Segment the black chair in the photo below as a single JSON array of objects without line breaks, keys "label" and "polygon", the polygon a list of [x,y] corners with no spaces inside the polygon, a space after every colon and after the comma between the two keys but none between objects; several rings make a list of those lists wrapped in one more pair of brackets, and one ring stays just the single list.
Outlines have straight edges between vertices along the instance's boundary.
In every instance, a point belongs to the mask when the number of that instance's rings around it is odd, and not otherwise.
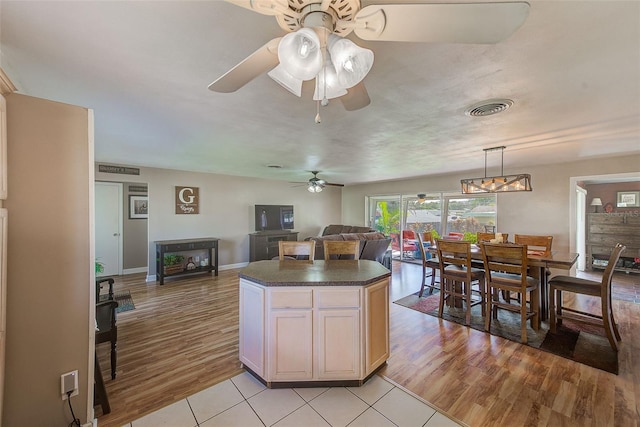
[{"label": "black chair", "polygon": [[96,303],[100,303],[100,292],[102,288],[102,284],[106,282],[108,282],[109,287],[108,290],[108,299],[113,301],[114,297],[114,293],[113,289],[114,283],[114,279],[112,278],[97,278],[95,282],[96,284]]},{"label": "black chair", "polygon": [[97,329],[95,335],[95,345],[103,343],[110,342],[111,346],[111,378],[116,379],[117,345],[117,336],[116,315],[116,311],[118,304],[115,300],[111,299],[96,304],[96,317]]}]

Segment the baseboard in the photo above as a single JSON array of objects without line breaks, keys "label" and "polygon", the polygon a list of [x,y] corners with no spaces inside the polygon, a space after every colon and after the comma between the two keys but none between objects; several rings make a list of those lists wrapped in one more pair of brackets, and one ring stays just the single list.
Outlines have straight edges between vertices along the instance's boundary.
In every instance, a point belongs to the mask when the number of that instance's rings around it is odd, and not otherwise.
[{"label": "baseboard", "polygon": [[[221,271],[235,269],[246,267],[249,263],[250,262],[241,262],[243,263],[239,263],[226,265],[219,266],[218,270]],[[146,278],[146,282],[153,282],[157,280],[157,278],[155,274],[153,275],[147,275]]]},{"label": "baseboard", "polygon": [[123,269],[123,270],[122,274],[125,275],[127,274],[144,273],[148,271],[147,267],[136,267],[138,268]]},{"label": "baseboard", "polygon": [[249,263],[250,262],[244,262],[240,263],[232,264],[221,266],[219,267],[219,271],[221,271],[233,269],[246,267]]}]

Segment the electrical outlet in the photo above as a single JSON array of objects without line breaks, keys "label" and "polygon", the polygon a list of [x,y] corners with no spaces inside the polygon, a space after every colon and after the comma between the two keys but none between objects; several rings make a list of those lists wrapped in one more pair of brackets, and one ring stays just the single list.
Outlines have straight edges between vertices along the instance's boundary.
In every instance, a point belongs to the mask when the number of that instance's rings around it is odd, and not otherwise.
[{"label": "electrical outlet", "polygon": [[61,388],[62,400],[67,400],[67,393],[71,392],[70,396],[74,396],[78,395],[78,372],[79,371],[75,370],[61,375]]}]

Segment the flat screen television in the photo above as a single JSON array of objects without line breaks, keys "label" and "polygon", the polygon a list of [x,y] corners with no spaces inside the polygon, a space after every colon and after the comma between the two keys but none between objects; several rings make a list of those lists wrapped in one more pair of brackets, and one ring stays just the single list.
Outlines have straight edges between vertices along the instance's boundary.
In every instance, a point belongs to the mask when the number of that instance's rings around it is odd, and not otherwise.
[{"label": "flat screen television", "polygon": [[292,205],[255,205],[255,231],[262,231],[285,230],[294,230],[294,211]]}]

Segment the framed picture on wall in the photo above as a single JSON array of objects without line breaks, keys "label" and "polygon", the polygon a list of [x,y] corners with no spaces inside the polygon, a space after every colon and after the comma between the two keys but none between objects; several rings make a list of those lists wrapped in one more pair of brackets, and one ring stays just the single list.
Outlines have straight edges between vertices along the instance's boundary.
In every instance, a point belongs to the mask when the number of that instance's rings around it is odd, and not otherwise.
[{"label": "framed picture on wall", "polygon": [[129,219],[148,219],[148,196],[129,195]]},{"label": "framed picture on wall", "polygon": [[636,191],[629,191],[625,192],[617,192],[617,207],[640,207],[640,192]]}]

